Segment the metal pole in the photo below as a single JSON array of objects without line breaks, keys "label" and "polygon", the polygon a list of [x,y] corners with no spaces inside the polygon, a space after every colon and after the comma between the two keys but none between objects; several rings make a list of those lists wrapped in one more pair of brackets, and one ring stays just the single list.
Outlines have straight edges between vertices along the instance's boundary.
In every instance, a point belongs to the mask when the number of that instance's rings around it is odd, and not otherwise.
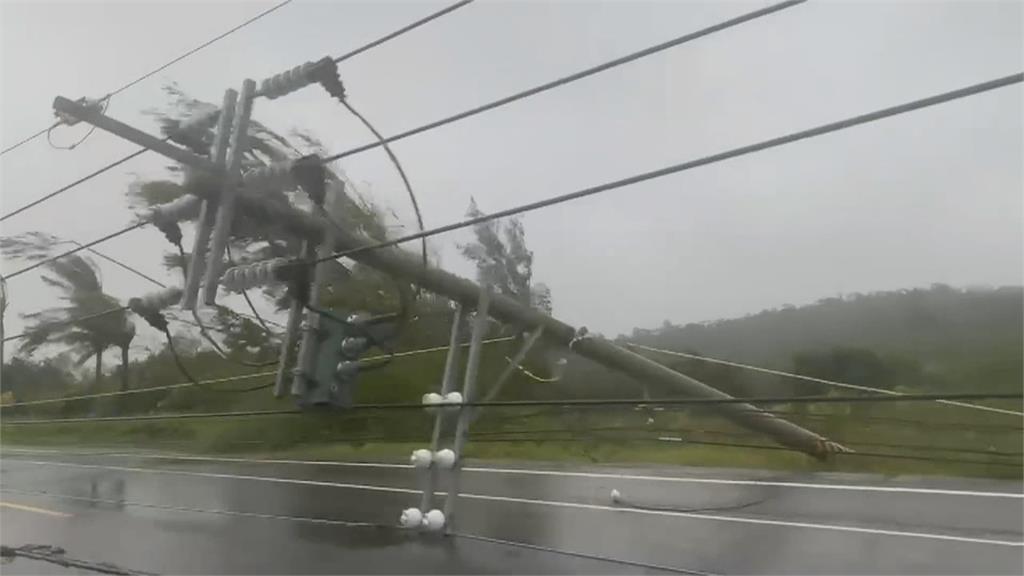
[{"label": "metal pole", "polygon": [[55,111],[71,116],[157,152],[167,157],[189,166],[214,173],[218,173],[218,168],[211,160],[190,151],[168,143],[163,139],[158,138],[105,115],[98,110],[85,107],[78,103],[63,97],[57,96],[54,101],[53,106]]},{"label": "metal pole", "polygon": [[[730,398],[727,394],[642,356],[621,348],[602,338],[593,337],[577,338],[577,330],[572,326],[500,294],[493,297],[491,315],[501,321],[528,327],[544,326],[544,337],[553,344],[567,346],[580,355],[639,380],[676,388],[692,397],[713,399]],[[424,269],[421,262],[412,254],[394,247],[375,249],[373,240],[346,230],[337,230],[334,242],[335,249],[342,251],[361,250],[348,257],[396,277],[410,280],[424,288],[466,305],[472,305],[479,300],[481,288],[475,283],[439,269]],[[717,405],[715,409],[723,416],[746,428],[764,433],[783,445],[821,459],[842,448],[817,434],[745,403]],[[316,242],[323,238],[328,225],[289,206],[281,206],[243,192],[238,198],[239,208],[249,213],[250,217],[278,225],[287,232]],[[101,114],[89,114],[81,111],[83,107],[64,98],[64,103],[58,109],[141,145],[162,144],[160,140]],[[171,158],[197,168],[211,165],[204,157],[164,154]],[[197,189],[191,192],[202,195],[204,191]]]},{"label": "metal pole", "polygon": [[[442,397],[452,391],[458,375],[458,360],[461,349],[461,327],[463,315],[463,309],[460,304],[456,304],[453,317],[448,352],[446,358],[441,390]],[[425,474],[424,489],[420,506],[420,510],[431,510],[437,473],[436,467],[430,465]],[[430,447],[431,454],[435,454],[440,446],[440,438],[448,411],[439,407],[436,412]]]},{"label": "metal pole", "polygon": [[[318,346],[319,315],[311,311],[306,311],[296,367],[293,371],[291,394],[304,399],[310,376],[313,372]],[[312,205],[312,212],[320,216],[320,220],[328,224],[325,228],[321,243],[316,252],[318,257],[324,257],[332,252],[334,243],[333,239],[336,228],[331,217],[332,213],[340,203],[335,202],[343,192],[343,183],[333,181],[328,189],[323,206]],[[309,304],[315,307],[319,305],[320,293],[327,281],[328,269],[331,261],[317,263],[314,269],[312,281],[309,292]],[[318,383],[323,387],[328,383]]]},{"label": "metal pole", "polygon": [[2,389],[3,372],[5,345],[4,317],[8,306],[8,298],[6,280],[0,275],[0,389]]},{"label": "metal pole", "polygon": [[[481,291],[475,317],[468,356],[463,388],[463,401],[472,403],[479,369],[483,338],[488,326],[488,313],[491,297],[491,289],[489,285],[485,285]],[[472,415],[472,408],[462,407],[459,412],[459,417],[456,430],[453,450],[455,457],[449,488],[444,507],[445,529],[446,533],[450,533],[453,522],[453,515],[454,506],[459,494],[462,463],[462,455]]]},{"label": "metal pole", "polygon": [[[513,373],[519,366],[537,340],[543,335],[543,327],[541,326],[532,331],[515,355],[509,360],[508,365],[498,377],[495,381],[487,395],[482,401],[488,402],[494,399],[500,392],[504,385]],[[474,417],[479,417],[479,411]]]},{"label": "metal pole", "polygon": [[[191,259],[188,267],[181,307],[187,310],[193,310],[197,303],[201,280],[206,270],[207,254],[218,205],[216,199],[203,199],[193,238]],[[227,89],[224,94],[221,110],[216,127],[215,137],[212,147],[212,159],[216,166],[223,168],[226,162],[229,141],[238,93],[232,89]]]},{"label": "metal pole", "polygon": [[[298,333],[304,312],[304,308],[298,299],[293,299],[290,306],[287,322],[284,333],[282,334],[281,347],[277,372],[275,377],[274,396],[278,398],[285,396],[295,357],[295,344],[298,340]],[[312,254],[312,243],[308,240],[302,240],[300,250],[300,258],[309,258]]]},{"label": "metal pole", "polygon": [[220,195],[217,200],[218,206],[204,274],[201,303],[206,304],[213,304],[216,299],[218,284],[223,268],[223,258],[234,220],[235,208],[242,159],[248,148],[248,127],[253,105],[253,98],[256,87],[255,81],[246,79],[238,96],[236,110]]}]

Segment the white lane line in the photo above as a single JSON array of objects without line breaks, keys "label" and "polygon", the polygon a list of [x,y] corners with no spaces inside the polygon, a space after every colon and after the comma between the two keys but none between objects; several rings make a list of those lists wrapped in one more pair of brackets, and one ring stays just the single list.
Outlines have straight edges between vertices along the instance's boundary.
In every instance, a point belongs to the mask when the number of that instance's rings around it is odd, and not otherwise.
[{"label": "white lane line", "polygon": [[[120,500],[109,500],[37,491],[23,490],[0,487],[0,492],[26,494],[42,498],[65,499],[171,511],[290,521],[318,524],[337,525],[353,528],[379,528],[408,531],[408,529],[392,525],[309,517],[269,514],[219,509],[209,509],[163,505]],[[705,576],[712,576],[708,573],[668,566],[653,564],[540,546],[526,543],[452,532],[452,536],[507,546],[522,547],[550,553],[579,557],[605,562],[629,565],[668,572]]]},{"label": "white lane line", "polygon": [[583,478],[678,482],[683,483],[761,486],[873,492],[926,494],[952,496],[990,497],[1024,499],[1024,493],[978,491],[890,486],[790,482],[759,480],[749,480],[685,477],[677,477],[579,472],[509,468],[475,467],[465,467],[462,471],[469,472],[554,476]]},{"label": "white lane line", "polygon": [[[484,467],[463,467],[463,472],[478,473],[513,474],[576,478],[603,479],[727,485],[756,486],[890,493],[924,494],[948,496],[982,497],[1024,499],[1024,492],[1001,492],[891,486],[816,483],[710,478],[638,475],[592,472],[581,472],[535,469]],[[398,469],[412,469],[412,465],[387,463],[278,459],[259,459],[178,455],[154,453],[94,453],[109,457],[124,457],[155,458],[188,461],[228,462],[262,464],[310,465],[328,466]],[[90,455],[82,453],[65,452],[64,455]],[[31,449],[20,452],[32,453]]]},{"label": "white lane line", "polygon": [[[474,494],[460,494],[461,498],[546,506],[662,516],[670,516],[750,524],[780,526],[891,536],[911,537],[925,539],[1020,547],[1024,547],[1024,542],[958,536],[935,533],[901,531],[828,524],[812,523],[707,514],[701,513],[614,507],[603,505]],[[217,473],[99,465],[46,461],[20,461],[29,464],[98,469],[144,473],[259,481],[288,484],[310,485],[409,494],[421,494],[420,490],[357,484]],[[446,493],[438,492],[440,496]]]},{"label": "white lane line", "polygon": [[72,514],[51,510],[25,505],[8,502],[0,501],[0,507],[23,511],[31,512],[39,514],[57,517],[69,517],[73,516]]}]

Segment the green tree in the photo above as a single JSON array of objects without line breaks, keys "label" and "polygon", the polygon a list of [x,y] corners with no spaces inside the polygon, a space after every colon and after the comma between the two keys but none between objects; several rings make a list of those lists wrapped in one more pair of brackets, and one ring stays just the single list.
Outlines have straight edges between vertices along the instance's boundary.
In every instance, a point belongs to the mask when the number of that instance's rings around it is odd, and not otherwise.
[{"label": "green tree", "polygon": [[[93,261],[76,254],[48,263],[44,267],[49,273],[42,275],[42,280],[59,291],[63,305],[24,315],[27,336],[21,341],[18,351],[29,356],[44,344],[61,344],[69,348],[76,355],[78,365],[94,358],[95,364],[93,387],[97,387],[102,380],[102,354],[112,346],[121,350],[120,378],[122,390],[128,388],[129,347],[135,335],[135,326],[124,309],[79,321],[74,319],[94,315],[118,308],[121,304],[118,300],[104,292],[98,269]],[[46,248],[38,243],[46,236],[31,234],[0,239],[0,248],[13,257],[40,258]]]},{"label": "green tree", "polygon": [[[524,227],[518,217],[504,220],[493,220],[481,223],[474,227],[476,242],[459,245],[460,253],[476,265],[481,280],[490,283],[498,293],[512,298],[526,305],[533,304],[532,277],[533,253],[526,247]],[[477,217],[485,215],[478,207],[475,200],[471,199],[467,217]],[[550,291],[545,295],[550,302]]]}]

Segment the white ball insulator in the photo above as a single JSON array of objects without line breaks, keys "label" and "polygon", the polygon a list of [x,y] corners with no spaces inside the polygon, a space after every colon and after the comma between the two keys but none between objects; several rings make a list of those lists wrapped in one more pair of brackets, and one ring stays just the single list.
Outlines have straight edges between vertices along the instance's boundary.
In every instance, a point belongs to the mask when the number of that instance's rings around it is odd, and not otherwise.
[{"label": "white ball insulator", "polygon": [[446,404],[463,404],[463,397],[460,392],[454,391],[456,392],[451,392],[444,396],[443,402]]},{"label": "white ball insulator", "polygon": [[435,406],[442,403],[443,398],[440,394],[436,393],[428,393],[423,395],[422,400],[422,404],[429,406]]},{"label": "white ball insulator", "polygon": [[436,509],[432,509],[423,516],[422,523],[423,527],[430,531],[438,531],[444,528],[445,522],[445,517],[443,511]]},{"label": "white ball insulator", "polygon": [[426,449],[418,449],[413,451],[410,457],[410,463],[417,468],[427,468],[431,465],[432,459],[432,455],[430,451]]},{"label": "white ball insulator", "polygon": [[619,503],[621,500],[621,493],[616,489],[612,489],[611,492],[611,500],[616,503]]},{"label": "white ball insulator", "polygon": [[454,452],[450,449],[442,449],[442,450],[435,452],[433,456],[433,461],[438,468],[445,469],[450,469],[454,466],[456,458]]},{"label": "white ball insulator", "polygon": [[408,508],[402,512],[400,519],[400,525],[406,528],[417,528],[421,526],[423,522],[423,514],[419,509],[413,508]]}]

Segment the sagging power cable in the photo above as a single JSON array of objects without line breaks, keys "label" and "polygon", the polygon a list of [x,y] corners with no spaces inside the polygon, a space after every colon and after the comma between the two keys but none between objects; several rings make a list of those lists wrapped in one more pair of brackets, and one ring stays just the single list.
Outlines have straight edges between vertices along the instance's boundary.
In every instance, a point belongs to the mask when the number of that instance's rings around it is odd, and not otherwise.
[{"label": "sagging power cable", "polygon": [[739,16],[711,26],[678,37],[612,60],[476,107],[429,123],[386,138],[333,155],[324,160],[329,162],[353,155],[452,123],[547,91],[663,51],[668,49],[792,7],[803,3],[807,0],[787,0]]},{"label": "sagging power cable", "polygon": [[[900,395],[900,392],[874,387],[858,385],[777,370],[698,355],[652,347],[635,343],[626,342],[626,346],[642,350],[700,361],[744,369],[768,374],[796,379],[843,388],[875,393],[893,395]],[[1024,412],[1009,410],[986,406],[946,400],[936,400],[937,403],[945,404],[954,406],[1017,416],[1024,416]]]},{"label": "sagging power cable", "polygon": [[[382,44],[433,20],[471,3],[472,0],[463,0],[456,3],[362,46],[334,59],[334,62],[339,63]],[[37,199],[0,217],[1,221],[42,203],[148,151],[148,148],[143,147],[137,151],[122,158],[90,174],[55,191]],[[109,94],[114,95],[141,81],[220,39],[288,4],[292,0],[287,0],[257,15],[249,20],[191,51],[146,75],[138,78]],[[30,136],[1,151],[0,156],[34,139],[47,133],[53,127],[48,127]],[[52,126],[58,126],[59,122]]]},{"label": "sagging power cable", "polygon": [[[224,38],[253,23],[290,3],[293,0],[285,0],[261,12],[230,29],[191,49],[168,62],[122,85],[99,100],[106,100],[151,77],[176,63],[181,61]],[[0,151],[1,156],[45,134],[63,122],[59,121],[48,128],[39,131]]]},{"label": "sagging power cable", "polygon": [[333,253],[322,258],[295,262],[295,265],[314,265],[319,262],[352,256],[425,238],[545,208],[708,165],[865,124],[1019,83],[1024,82],[1024,73],[1017,73],[955,90],[791,133],[752,144],[668,166],[632,176],[492,213],[455,222],[420,232]]},{"label": "sagging power cable", "polygon": [[[80,569],[95,573],[123,576],[156,576],[149,573],[122,568],[106,562],[99,563],[68,557],[65,550],[59,546],[30,544],[29,545],[15,546],[0,545],[0,557],[10,559],[20,557],[57,565],[66,568]],[[5,487],[3,491],[11,491]]]}]

